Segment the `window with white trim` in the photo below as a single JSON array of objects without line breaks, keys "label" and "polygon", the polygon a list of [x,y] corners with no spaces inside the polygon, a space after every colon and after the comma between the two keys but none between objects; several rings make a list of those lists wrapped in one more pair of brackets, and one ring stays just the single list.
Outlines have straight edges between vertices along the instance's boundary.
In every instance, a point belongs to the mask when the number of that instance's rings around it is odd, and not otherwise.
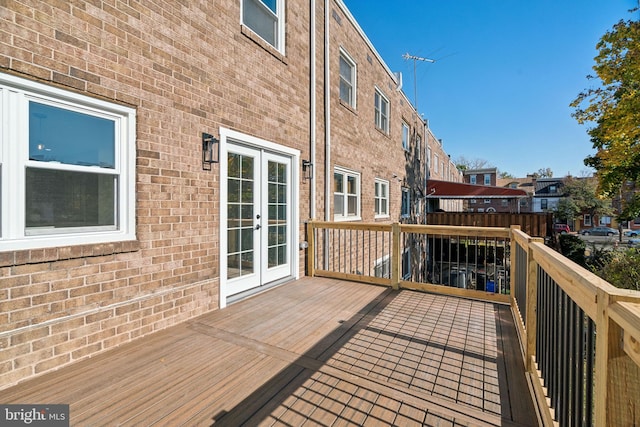
[{"label": "window with white trim", "polygon": [[284,0],[241,0],[242,10],[242,23],[248,27],[269,44],[282,53],[284,53],[284,15],[285,9],[284,4]]},{"label": "window with white trim", "polygon": [[547,210],[548,208],[548,199],[541,199],[541,209],[543,210]]},{"label": "window with white trim", "polygon": [[422,157],[421,152],[421,139],[420,135],[416,135],[416,156],[417,160],[421,160]]},{"label": "window with white trim", "polygon": [[410,190],[407,188],[402,188],[401,210],[401,215],[404,219],[410,216],[411,209],[411,205]]},{"label": "window with white trim", "polygon": [[410,130],[410,126],[405,122],[402,122],[402,146],[405,151],[409,151]]},{"label": "window with white trim", "polygon": [[356,172],[336,167],[334,170],[334,220],[355,220],[360,219],[360,174]]},{"label": "window with white trim", "polygon": [[374,276],[384,278],[391,278],[391,273],[390,268],[391,266],[390,261],[390,257],[391,256],[387,255],[377,260],[376,261],[374,267]]},{"label": "window with white trim", "polygon": [[601,216],[599,220],[599,224],[603,226],[610,226],[612,222],[612,218],[609,216]]},{"label": "window with white trim", "polygon": [[0,249],[15,250],[130,240],[135,239],[135,111],[130,108],[85,96],[13,76],[0,74],[0,105],[6,107],[1,110],[0,157],[1,184]]},{"label": "window with white trim", "polygon": [[434,169],[435,167],[434,173],[437,174],[439,173],[438,164],[439,166],[439,157],[436,153],[434,156]]},{"label": "window with white trim", "polygon": [[484,174],[484,185],[487,186],[491,185],[491,175],[489,174]]},{"label": "window with white trim", "polygon": [[387,98],[383,95],[381,91],[376,88],[374,96],[375,112],[375,126],[386,134],[390,133],[389,132],[389,102]]},{"label": "window with white trim", "polygon": [[470,175],[470,184],[476,184],[477,182],[477,176],[475,175]]},{"label": "window with white trim", "polygon": [[585,226],[592,226],[592,218],[590,214],[584,214],[583,221]]},{"label": "window with white trim", "polygon": [[375,191],[374,195],[375,215],[376,218],[381,217],[389,217],[389,181],[384,180],[380,179],[375,179]]},{"label": "window with white trim", "polygon": [[356,65],[352,58],[342,49],[340,49],[339,67],[340,81],[339,91],[341,100],[352,108],[356,108]]}]

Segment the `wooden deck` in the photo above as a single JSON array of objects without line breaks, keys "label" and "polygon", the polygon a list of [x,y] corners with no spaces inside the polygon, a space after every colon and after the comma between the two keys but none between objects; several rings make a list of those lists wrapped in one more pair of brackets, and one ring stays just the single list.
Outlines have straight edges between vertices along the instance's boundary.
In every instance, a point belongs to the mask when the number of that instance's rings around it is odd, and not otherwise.
[{"label": "wooden deck", "polygon": [[514,326],[508,306],[404,290],[396,292],[386,288],[329,279],[306,278],[277,288],[87,360],[0,392],[0,403],[69,403],[72,426],[148,426],[331,425],[356,425],[521,426],[538,425],[526,382]]}]

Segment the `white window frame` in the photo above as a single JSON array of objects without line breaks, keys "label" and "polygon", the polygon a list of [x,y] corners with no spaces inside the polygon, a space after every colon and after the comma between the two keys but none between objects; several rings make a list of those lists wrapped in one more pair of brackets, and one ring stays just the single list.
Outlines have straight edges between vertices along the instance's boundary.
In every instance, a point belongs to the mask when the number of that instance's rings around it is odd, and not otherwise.
[{"label": "white window frame", "polygon": [[[285,0],[276,0],[276,10],[275,14],[262,0],[240,0],[240,20],[242,25],[248,28],[258,37],[266,43],[275,48],[279,52],[284,55],[285,53]],[[263,38],[257,31],[248,24],[244,22],[244,2],[251,2],[255,4],[255,7],[261,8],[267,13],[271,15],[275,18],[277,27],[275,33],[275,44],[272,43]]]},{"label": "white window frame", "polygon": [[437,174],[439,173],[439,156],[436,154],[434,154],[434,173]]},{"label": "white window frame", "polygon": [[422,157],[421,152],[421,137],[420,135],[416,135],[416,156],[417,160],[421,160]]},{"label": "white window frame", "polygon": [[[0,204],[0,250],[20,250],[135,240],[135,177],[136,143],[136,113],[134,109],[10,75],[0,73],[0,194],[2,198]],[[116,227],[86,227],[26,231],[26,186],[25,171],[27,167],[65,171],[100,173],[117,176],[116,194],[117,206],[114,211]],[[53,162],[41,162],[29,159],[29,100],[114,121],[115,137],[115,163],[114,168],[96,170],[97,166],[82,166]]]},{"label": "white window frame", "polygon": [[592,218],[590,214],[584,214],[583,221],[585,226],[592,226]]},{"label": "white window frame", "polygon": [[374,277],[389,278],[391,277],[391,262],[390,264],[391,259],[389,255],[385,255],[375,261],[374,268]]},{"label": "white window frame", "polygon": [[[354,109],[356,108],[357,92],[357,64],[347,52],[342,48],[340,48],[340,56],[339,63],[343,61],[350,66],[351,73],[350,74],[350,81],[347,81],[342,75],[341,70],[341,66],[339,66],[339,77],[340,81],[339,94],[341,101],[345,103]],[[346,100],[342,97],[342,90],[341,90],[343,83],[350,88],[350,99]]]},{"label": "white window frame", "polygon": [[[375,218],[385,218],[389,217],[389,201],[390,197],[389,192],[389,181],[377,178],[376,177],[374,184],[374,206]],[[379,190],[376,195],[376,188],[385,189],[385,196],[381,196]],[[383,212],[382,205],[382,200],[386,201],[386,211]]]},{"label": "white window frame", "polygon": [[401,217],[404,218],[409,218],[411,213],[411,197],[410,190],[411,189],[404,187],[400,190],[402,191],[401,196]]},{"label": "white window frame", "polygon": [[[384,95],[382,91],[376,87],[374,96],[375,124],[376,128],[387,134],[389,133],[389,128],[390,106],[388,98]],[[385,106],[386,114],[383,110],[382,106]]]},{"label": "white window frame", "polygon": [[[361,174],[352,170],[336,166],[334,169],[334,174],[340,174],[343,176],[343,180],[345,192],[343,193],[336,193],[334,190],[334,202],[336,194],[341,194],[343,197],[343,214],[341,215],[336,214],[335,205],[334,208],[334,221],[346,221],[361,220]],[[345,193],[349,176],[355,178],[356,186],[356,215],[349,215],[348,210],[348,193]]]},{"label": "white window frame", "polygon": [[474,173],[474,175],[470,175],[470,184],[477,184],[477,177]]},{"label": "white window frame", "polygon": [[491,174],[484,174],[484,185],[486,186],[490,186],[491,184]]},{"label": "white window frame", "polygon": [[402,124],[402,147],[405,151],[409,151],[410,149],[410,127],[407,123],[403,121]]}]

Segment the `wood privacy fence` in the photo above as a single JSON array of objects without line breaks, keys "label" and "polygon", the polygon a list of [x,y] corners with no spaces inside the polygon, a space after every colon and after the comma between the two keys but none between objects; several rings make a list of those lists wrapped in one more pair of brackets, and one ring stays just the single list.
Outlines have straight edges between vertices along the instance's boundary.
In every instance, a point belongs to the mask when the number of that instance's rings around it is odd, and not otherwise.
[{"label": "wood privacy fence", "polygon": [[481,213],[459,212],[435,212],[427,214],[427,223],[430,225],[438,225],[484,227],[501,227],[508,228],[515,225],[520,226],[521,230],[530,236],[535,237],[546,237],[551,235],[553,230],[553,213]]},{"label": "wood privacy fence", "polygon": [[413,289],[510,304],[519,336],[519,349],[508,349],[521,352],[532,391],[532,397],[538,406],[544,426],[637,426],[640,419],[640,292],[618,289],[546,246],[542,238],[535,238],[515,227],[495,227],[309,222],[307,231],[309,243],[308,275],[332,277],[400,288]]}]

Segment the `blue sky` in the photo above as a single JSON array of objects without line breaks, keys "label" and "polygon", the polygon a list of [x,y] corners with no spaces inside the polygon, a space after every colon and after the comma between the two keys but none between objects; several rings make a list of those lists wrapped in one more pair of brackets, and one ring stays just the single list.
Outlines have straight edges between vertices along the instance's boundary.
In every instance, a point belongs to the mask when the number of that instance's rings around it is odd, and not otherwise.
[{"label": "blue sky", "polygon": [[588,170],[582,160],[593,152],[586,125],[579,125],[571,115],[573,109],[568,105],[583,90],[594,84],[585,79],[593,70],[596,44],[602,35],[621,19],[636,18],[627,11],[637,5],[637,0],[406,0],[392,2],[369,0],[343,0],[391,70],[403,74],[403,91],[414,102],[414,61],[401,58],[404,53],[437,60],[435,63],[416,62],[416,77],[418,110],[427,118],[434,133],[443,140],[445,150],[452,158],[483,159],[500,170],[521,178],[544,167],[552,169],[554,176],[581,175]]}]

